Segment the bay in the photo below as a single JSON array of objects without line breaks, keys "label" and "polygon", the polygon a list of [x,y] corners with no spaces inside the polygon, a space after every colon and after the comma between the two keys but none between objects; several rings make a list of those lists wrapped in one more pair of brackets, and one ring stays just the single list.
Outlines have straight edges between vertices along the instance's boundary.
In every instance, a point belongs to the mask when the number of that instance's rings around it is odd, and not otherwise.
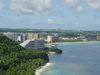
[{"label": "bay", "polygon": [[54,55],[50,56],[49,55],[50,59],[51,66],[50,66],[44,70],[41,74],[42,75],[100,75],[100,42],[84,42],[80,43],[70,43],[55,45],[57,47],[61,49],[62,51],[63,49],[63,53],[59,55]]}]

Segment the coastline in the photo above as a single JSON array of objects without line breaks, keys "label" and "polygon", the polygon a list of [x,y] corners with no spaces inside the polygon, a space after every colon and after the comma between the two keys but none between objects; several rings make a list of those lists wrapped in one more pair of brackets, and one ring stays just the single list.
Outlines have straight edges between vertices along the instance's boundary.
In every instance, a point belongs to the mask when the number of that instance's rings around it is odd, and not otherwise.
[{"label": "coastline", "polygon": [[52,64],[49,62],[45,64],[45,65],[38,68],[37,68],[35,73],[36,75],[40,75],[41,73],[42,72],[48,67]]},{"label": "coastline", "polygon": [[[40,75],[41,73],[42,72],[52,64],[49,62],[48,61],[45,65],[40,67],[36,69],[35,73],[36,75]],[[55,43],[47,43],[50,45],[60,44],[73,43],[83,43],[81,42],[57,42]],[[55,52],[49,52],[48,56],[56,54]],[[83,41],[86,42],[100,42],[100,41]]]},{"label": "coastline", "polygon": [[[45,65],[40,67],[36,69],[35,73],[36,75],[40,75],[41,73],[42,72],[52,64],[49,62],[48,61]],[[55,52],[49,52],[48,56],[56,54]]]},{"label": "coastline", "polygon": [[82,41],[80,42],[61,42],[49,43],[47,44],[50,45],[61,44],[73,43],[81,43],[85,42],[83,43],[90,42],[100,42],[100,41]]}]

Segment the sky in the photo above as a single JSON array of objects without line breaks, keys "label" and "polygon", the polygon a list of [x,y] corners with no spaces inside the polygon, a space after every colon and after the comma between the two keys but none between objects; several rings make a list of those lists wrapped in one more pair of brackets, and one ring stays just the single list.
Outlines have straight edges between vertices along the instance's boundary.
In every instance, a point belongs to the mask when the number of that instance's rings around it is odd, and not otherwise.
[{"label": "sky", "polygon": [[22,28],[39,29],[56,29],[73,30],[100,30],[100,0],[0,0],[0,28]]}]

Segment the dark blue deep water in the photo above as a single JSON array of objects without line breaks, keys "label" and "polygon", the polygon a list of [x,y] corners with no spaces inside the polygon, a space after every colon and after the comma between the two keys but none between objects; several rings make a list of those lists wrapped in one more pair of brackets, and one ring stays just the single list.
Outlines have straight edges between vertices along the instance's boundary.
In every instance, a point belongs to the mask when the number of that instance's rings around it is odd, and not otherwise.
[{"label": "dark blue deep water", "polygon": [[56,47],[61,48],[59,49],[63,50],[63,54],[59,55],[56,55],[50,56],[50,62],[52,63],[51,66],[46,69],[44,69],[46,70],[42,72],[41,75],[100,75],[100,42],[86,42],[84,43],[69,43],[56,45]]}]

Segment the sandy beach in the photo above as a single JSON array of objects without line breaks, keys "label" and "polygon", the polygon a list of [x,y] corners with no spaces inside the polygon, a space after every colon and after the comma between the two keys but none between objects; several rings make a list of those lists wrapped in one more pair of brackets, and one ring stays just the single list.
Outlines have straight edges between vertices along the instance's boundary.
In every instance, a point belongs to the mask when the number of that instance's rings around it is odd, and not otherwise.
[{"label": "sandy beach", "polygon": [[49,55],[53,55],[57,53],[55,52],[49,52],[48,56]]},{"label": "sandy beach", "polygon": [[41,75],[39,74],[45,70],[45,69],[51,65],[51,63],[49,61],[48,64],[47,62],[45,66],[40,66],[42,67],[37,68],[35,73],[37,74],[35,75]]}]

